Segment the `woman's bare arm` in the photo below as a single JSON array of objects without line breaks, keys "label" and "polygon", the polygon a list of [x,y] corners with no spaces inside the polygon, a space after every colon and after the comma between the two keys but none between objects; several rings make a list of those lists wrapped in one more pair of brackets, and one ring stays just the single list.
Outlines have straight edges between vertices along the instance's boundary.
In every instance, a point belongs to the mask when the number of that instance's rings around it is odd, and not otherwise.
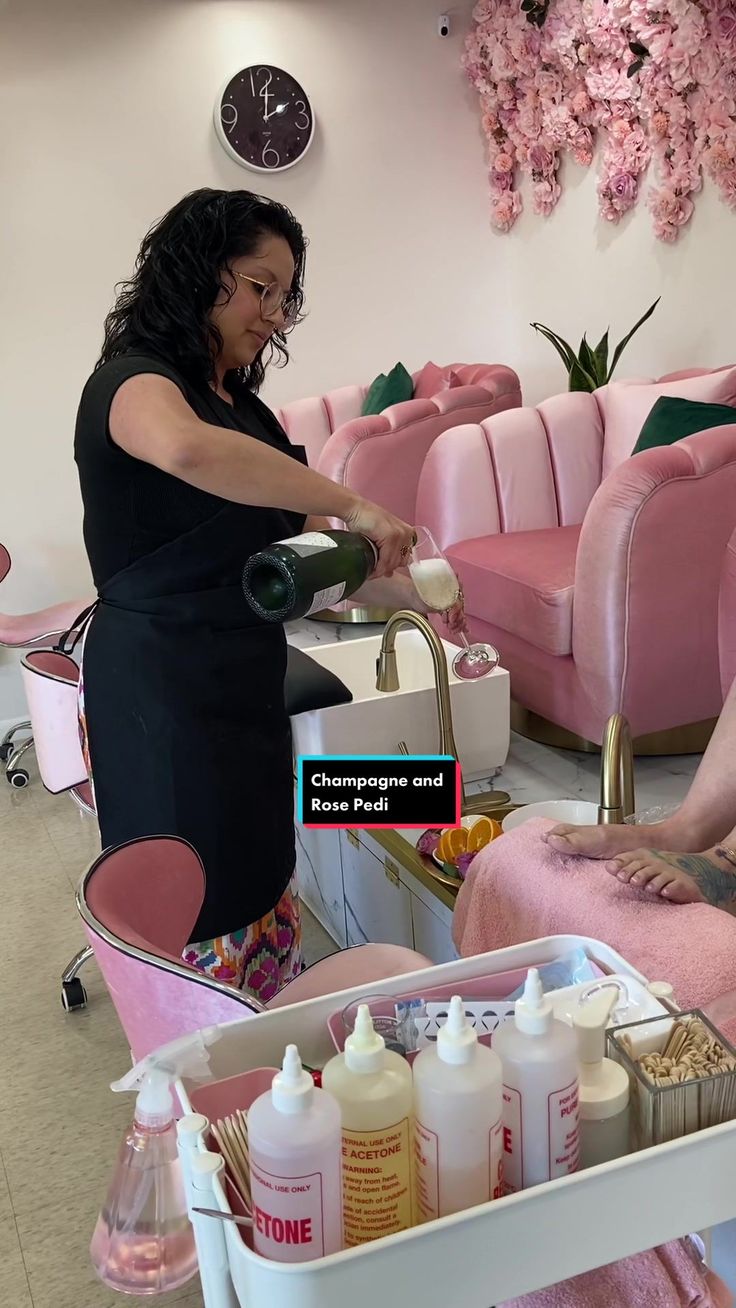
[{"label": "woman's bare arm", "polygon": [[157,374],[143,373],[128,379],[119,387],[112,401],[109,420],[110,438],[127,453],[209,493],[237,503],[340,518],[353,530],[362,531],[379,547],[378,575],[389,574],[400,564],[402,548],[411,543],[411,527],[353,492],[326,478],[255,438],[199,420],[174,382]]}]

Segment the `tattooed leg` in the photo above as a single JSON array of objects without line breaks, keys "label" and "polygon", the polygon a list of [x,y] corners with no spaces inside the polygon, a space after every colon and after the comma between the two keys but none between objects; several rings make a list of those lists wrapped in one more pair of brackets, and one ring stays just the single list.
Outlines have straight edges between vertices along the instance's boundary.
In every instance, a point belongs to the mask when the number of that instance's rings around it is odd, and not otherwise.
[{"label": "tattooed leg", "polygon": [[684,854],[642,849],[622,855],[606,864],[606,870],[617,879],[638,889],[642,889],[675,903],[705,902],[736,914],[736,866],[721,845],[699,854]]}]

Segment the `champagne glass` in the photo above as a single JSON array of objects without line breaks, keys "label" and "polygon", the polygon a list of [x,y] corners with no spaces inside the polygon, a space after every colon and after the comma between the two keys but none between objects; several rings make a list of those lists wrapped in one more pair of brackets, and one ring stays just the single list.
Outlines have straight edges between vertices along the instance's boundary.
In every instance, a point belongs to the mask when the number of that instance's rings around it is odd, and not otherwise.
[{"label": "champagne glass", "polygon": [[[409,572],[416,591],[431,612],[445,613],[462,597],[462,591],[459,580],[448,560],[437,545],[428,529],[417,526],[417,540],[412,549],[409,561]],[[492,645],[478,642],[471,644],[463,631],[458,634],[463,647],[454,657],[452,665],[453,673],[462,679],[472,680],[484,676],[493,671],[500,661],[499,653]]]}]

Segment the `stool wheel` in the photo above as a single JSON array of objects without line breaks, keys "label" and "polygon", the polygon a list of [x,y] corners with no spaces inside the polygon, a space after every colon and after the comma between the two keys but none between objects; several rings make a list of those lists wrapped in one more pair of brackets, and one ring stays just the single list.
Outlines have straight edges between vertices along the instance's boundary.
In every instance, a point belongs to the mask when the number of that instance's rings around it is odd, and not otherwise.
[{"label": "stool wheel", "polygon": [[10,756],[13,747],[11,742],[0,744],[0,761],[6,762]]},{"label": "stool wheel", "polygon": [[6,778],[9,784],[15,788],[23,788],[29,784],[29,773],[23,769],[15,769],[6,773]]},{"label": "stool wheel", "polygon": [[62,1006],[66,1012],[72,1012],[85,1008],[87,1004],[88,1000],[86,989],[79,978],[73,978],[72,980],[62,983],[61,994],[61,1000]]}]

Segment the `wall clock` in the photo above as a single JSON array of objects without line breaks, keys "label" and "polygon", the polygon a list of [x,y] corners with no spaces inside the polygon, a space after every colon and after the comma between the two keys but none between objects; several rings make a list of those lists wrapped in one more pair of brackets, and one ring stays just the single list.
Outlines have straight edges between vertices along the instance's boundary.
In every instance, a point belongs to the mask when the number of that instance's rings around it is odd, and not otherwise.
[{"label": "wall clock", "polygon": [[215,130],[222,145],[234,160],[243,166],[262,172],[282,171],[299,162],[311,144],[314,135],[315,119],[308,97],[296,79],[281,69],[266,64],[249,66],[234,75],[226,84],[216,102],[214,116]]}]

